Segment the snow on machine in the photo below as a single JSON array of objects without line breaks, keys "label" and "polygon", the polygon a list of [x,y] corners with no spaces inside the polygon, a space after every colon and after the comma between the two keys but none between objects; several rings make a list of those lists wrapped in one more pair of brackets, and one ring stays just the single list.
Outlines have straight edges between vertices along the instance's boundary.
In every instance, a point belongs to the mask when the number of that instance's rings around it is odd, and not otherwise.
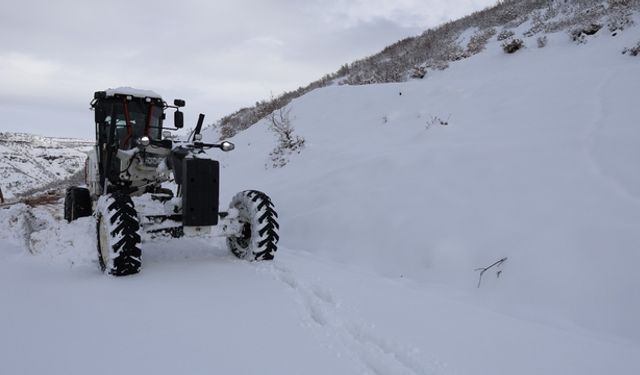
[{"label": "snow on machine", "polygon": [[[141,234],[165,232],[174,237],[205,235],[225,236],[230,251],[238,257],[253,260],[272,260],[277,249],[278,233],[277,214],[270,198],[260,191],[248,190],[237,193],[233,198],[226,213],[219,210],[219,162],[210,158],[205,149],[217,148],[225,152],[234,150],[234,145],[228,141],[212,144],[203,142],[200,133],[205,116],[201,113],[196,128],[187,141],[176,141],[168,131],[163,131],[163,122],[166,118],[165,109],[174,108],[174,131],[183,127],[183,114],[179,109],[185,105],[184,100],[174,99],[174,105],[169,105],[157,94],[151,91],[128,88],[120,88],[96,92],[90,106],[95,113],[96,143],[86,162],[86,187],[69,187],[66,192],[64,206],[64,218],[70,222],[80,217],[95,215],[97,223],[97,239],[98,261],[103,272],[118,276],[139,273],[141,266]],[[135,201],[154,201],[157,212],[139,212],[132,197],[150,198]],[[161,185],[172,180],[177,187],[174,191]]]}]

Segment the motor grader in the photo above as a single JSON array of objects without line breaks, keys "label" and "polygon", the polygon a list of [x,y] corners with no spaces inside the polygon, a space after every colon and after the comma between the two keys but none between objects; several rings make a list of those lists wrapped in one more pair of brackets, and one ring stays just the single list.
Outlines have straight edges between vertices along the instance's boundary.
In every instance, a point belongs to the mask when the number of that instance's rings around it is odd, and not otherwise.
[{"label": "motor grader", "polygon": [[[224,236],[230,251],[238,257],[256,261],[273,259],[279,239],[277,217],[272,201],[265,193],[255,190],[241,191],[233,197],[227,210],[222,212],[219,207],[220,164],[206,150],[218,149],[224,152],[232,151],[235,147],[231,142],[209,143],[202,142],[201,131],[205,116],[200,114],[196,128],[186,139],[180,140],[170,132],[184,127],[182,107],[186,106],[184,100],[176,99],[171,106],[153,91],[123,87],[95,92],[90,105],[94,112],[96,143],[87,160],[85,168],[86,186],[70,186],[66,191],[64,206],[64,218],[70,222],[78,218],[94,215],[96,221],[97,259],[103,272],[117,276],[134,274],[140,271],[142,263],[142,233],[165,233],[173,237],[192,236]],[[164,127],[167,110],[174,110],[174,127]],[[137,205],[144,204],[144,210],[138,209]]]}]

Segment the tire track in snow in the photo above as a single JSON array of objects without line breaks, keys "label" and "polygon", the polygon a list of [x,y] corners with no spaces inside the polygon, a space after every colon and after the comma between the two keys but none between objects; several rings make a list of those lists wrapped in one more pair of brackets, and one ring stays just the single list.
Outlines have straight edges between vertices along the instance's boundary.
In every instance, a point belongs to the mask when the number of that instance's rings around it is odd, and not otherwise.
[{"label": "tire track in snow", "polygon": [[365,327],[344,317],[339,311],[341,306],[330,291],[318,285],[305,283],[289,269],[280,264],[275,264],[273,270],[277,279],[294,291],[305,310],[311,322],[326,332],[327,336],[334,338],[350,352],[354,354],[369,373],[380,375],[416,375],[435,374],[437,366],[425,367],[416,357],[419,352],[417,348],[408,348],[392,342],[376,335],[372,330]]}]

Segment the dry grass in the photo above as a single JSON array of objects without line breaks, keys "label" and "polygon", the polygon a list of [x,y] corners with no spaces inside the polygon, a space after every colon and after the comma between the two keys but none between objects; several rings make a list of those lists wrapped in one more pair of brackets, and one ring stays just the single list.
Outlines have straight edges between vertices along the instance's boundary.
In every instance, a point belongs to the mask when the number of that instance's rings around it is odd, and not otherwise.
[{"label": "dry grass", "polygon": [[31,207],[35,207],[44,205],[53,204],[57,203],[61,197],[57,194],[42,194],[22,199],[21,202]]}]

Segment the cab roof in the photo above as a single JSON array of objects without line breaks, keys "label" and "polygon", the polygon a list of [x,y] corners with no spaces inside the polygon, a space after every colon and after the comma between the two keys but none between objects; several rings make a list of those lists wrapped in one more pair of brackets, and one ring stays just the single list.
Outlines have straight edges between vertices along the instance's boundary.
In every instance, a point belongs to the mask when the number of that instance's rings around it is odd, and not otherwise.
[{"label": "cab roof", "polygon": [[161,96],[153,91],[149,90],[138,89],[130,87],[119,87],[117,88],[110,88],[105,91],[107,97],[111,97],[117,95],[129,95],[134,97],[143,98],[147,97],[152,98],[162,99]]}]

